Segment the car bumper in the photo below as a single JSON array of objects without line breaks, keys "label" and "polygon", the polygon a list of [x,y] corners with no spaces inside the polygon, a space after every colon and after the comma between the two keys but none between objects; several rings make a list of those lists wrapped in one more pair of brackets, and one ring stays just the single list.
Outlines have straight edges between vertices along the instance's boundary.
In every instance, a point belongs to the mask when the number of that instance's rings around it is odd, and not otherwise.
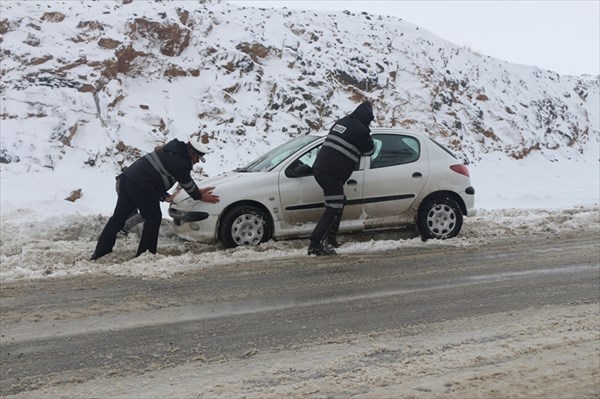
[{"label": "car bumper", "polygon": [[470,217],[476,216],[477,212],[477,209],[475,209],[475,191],[474,187],[470,186],[465,189],[461,196],[464,202],[466,211],[465,216]]},{"label": "car bumper", "polygon": [[213,243],[217,241],[217,229],[218,215],[210,215],[209,213],[208,217],[202,220],[187,222],[183,221],[180,219],[174,219],[174,224],[173,229],[175,234],[180,237],[187,240],[200,242]]},{"label": "car bumper", "polygon": [[210,216],[207,212],[193,211],[189,212],[185,211],[181,211],[173,208],[169,208],[169,214],[174,220],[178,220],[182,222],[196,222],[201,221],[206,219]]}]

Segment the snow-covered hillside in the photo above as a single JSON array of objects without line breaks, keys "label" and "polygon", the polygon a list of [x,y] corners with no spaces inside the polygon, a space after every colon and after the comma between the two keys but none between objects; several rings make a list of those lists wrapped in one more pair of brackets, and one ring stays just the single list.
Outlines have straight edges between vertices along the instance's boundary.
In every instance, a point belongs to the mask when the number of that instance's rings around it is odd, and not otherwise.
[{"label": "snow-covered hillside", "polygon": [[[57,263],[71,265],[70,258],[87,260],[103,224],[115,205],[114,178],[120,167],[171,138],[187,139],[192,133],[204,137],[215,151],[202,166],[205,176],[242,166],[267,149],[310,130],[324,128],[365,98],[374,101],[378,126],[395,126],[425,130],[472,162],[471,173],[481,222],[468,220],[462,236],[481,238],[502,228],[530,235],[547,224],[546,215],[561,221],[555,229],[598,230],[600,95],[598,77],[561,76],[535,67],[515,65],[471,52],[399,19],[361,14],[277,10],[241,9],[221,1],[97,1],[0,1],[1,64],[0,145],[2,240],[2,278],[24,278]],[[62,260],[47,258],[47,250],[58,239]],[[171,237],[169,229],[161,229],[161,249]],[[510,221],[514,218],[527,224],[518,228]],[[69,236],[78,243],[61,240]]]},{"label": "snow-covered hillside", "polygon": [[535,67],[511,64],[457,46],[401,19],[345,12],[333,13],[242,8],[218,1],[2,1],[0,18],[1,50],[0,162],[29,170],[53,169],[66,159],[80,167],[113,171],[158,144],[175,137],[184,139],[195,133],[204,137],[217,152],[205,167],[209,173],[231,169],[289,138],[328,126],[367,97],[375,104],[376,125],[420,129],[448,144],[466,159],[475,163],[496,150],[518,160],[535,151],[549,160],[577,157],[579,153],[598,152],[600,123],[599,76],[563,76]]}]

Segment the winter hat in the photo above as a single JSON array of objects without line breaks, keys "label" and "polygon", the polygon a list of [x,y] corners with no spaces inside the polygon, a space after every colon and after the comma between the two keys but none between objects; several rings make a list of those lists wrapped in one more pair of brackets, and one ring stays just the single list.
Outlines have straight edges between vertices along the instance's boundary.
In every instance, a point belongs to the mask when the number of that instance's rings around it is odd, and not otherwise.
[{"label": "winter hat", "polygon": [[205,163],[206,161],[204,157],[204,155],[210,153],[210,151],[208,147],[200,141],[198,140],[191,139],[188,143],[199,155],[199,159],[203,162]]},{"label": "winter hat", "polygon": [[369,123],[374,120],[373,109],[371,103],[368,101],[364,101],[352,112],[351,117],[360,120],[364,125],[368,127]]}]

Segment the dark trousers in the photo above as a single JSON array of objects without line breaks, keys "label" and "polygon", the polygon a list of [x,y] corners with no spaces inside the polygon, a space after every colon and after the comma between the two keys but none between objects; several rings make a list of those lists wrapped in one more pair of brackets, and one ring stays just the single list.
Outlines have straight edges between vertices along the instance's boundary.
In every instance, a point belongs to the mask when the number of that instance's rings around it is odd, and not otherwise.
[{"label": "dark trousers", "polygon": [[[123,228],[122,231],[129,233],[130,230],[138,224],[143,222],[143,219],[136,208],[130,215]],[[122,174],[121,174],[116,177],[115,187],[117,195],[119,194],[120,178],[124,175]]]},{"label": "dark trousers", "polygon": [[125,176],[121,176],[118,181],[119,186],[117,203],[112,216],[107,223],[100,236],[94,253],[98,258],[111,252],[115,244],[117,234],[124,226],[126,221],[137,208],[144,220],[141,237],[136,256],[148,251],[154,254],[157,252],[158,235],[162,218],[162,213],[160,207],[160,194],[151,190],[147,190],[137,185]]},{"label": "dark trousers", "polygon": [[336,236],[339,226],[345,203],[344,186],[345,181],[314,169],[314,175],[317,182],[323,190],[324,198],[325,210],[310,237],[311,245],[320,245],[326,240],[328,236]]}]

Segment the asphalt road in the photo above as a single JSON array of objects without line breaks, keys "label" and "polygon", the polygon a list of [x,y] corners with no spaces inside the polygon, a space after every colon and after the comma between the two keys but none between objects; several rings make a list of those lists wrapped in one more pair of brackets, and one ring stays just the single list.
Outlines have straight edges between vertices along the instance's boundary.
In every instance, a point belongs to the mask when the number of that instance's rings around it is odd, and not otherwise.
[{"label": "asphalt road", "polygon": [[251,357],[258,353],[308,347],[315,341],[328,342],[347,334],[367,334],[393,330],[400,333],[410,326],[547,305],[566,304],[579,301],[597,302],[600,288],[600,244],[596,237],[571,237],[501,239],[484,247],[431,247],[390,252],[357,254],[323,258],[311,257],[286,258],[265,263],[253,262],[202,270],[165,279],[139,279],[109,276],[83,276],[74,278],[2,284],[0,295],[0,396],[23,393],[44,387],[110,377],[134,376],[191,362],[226,361]]}]

